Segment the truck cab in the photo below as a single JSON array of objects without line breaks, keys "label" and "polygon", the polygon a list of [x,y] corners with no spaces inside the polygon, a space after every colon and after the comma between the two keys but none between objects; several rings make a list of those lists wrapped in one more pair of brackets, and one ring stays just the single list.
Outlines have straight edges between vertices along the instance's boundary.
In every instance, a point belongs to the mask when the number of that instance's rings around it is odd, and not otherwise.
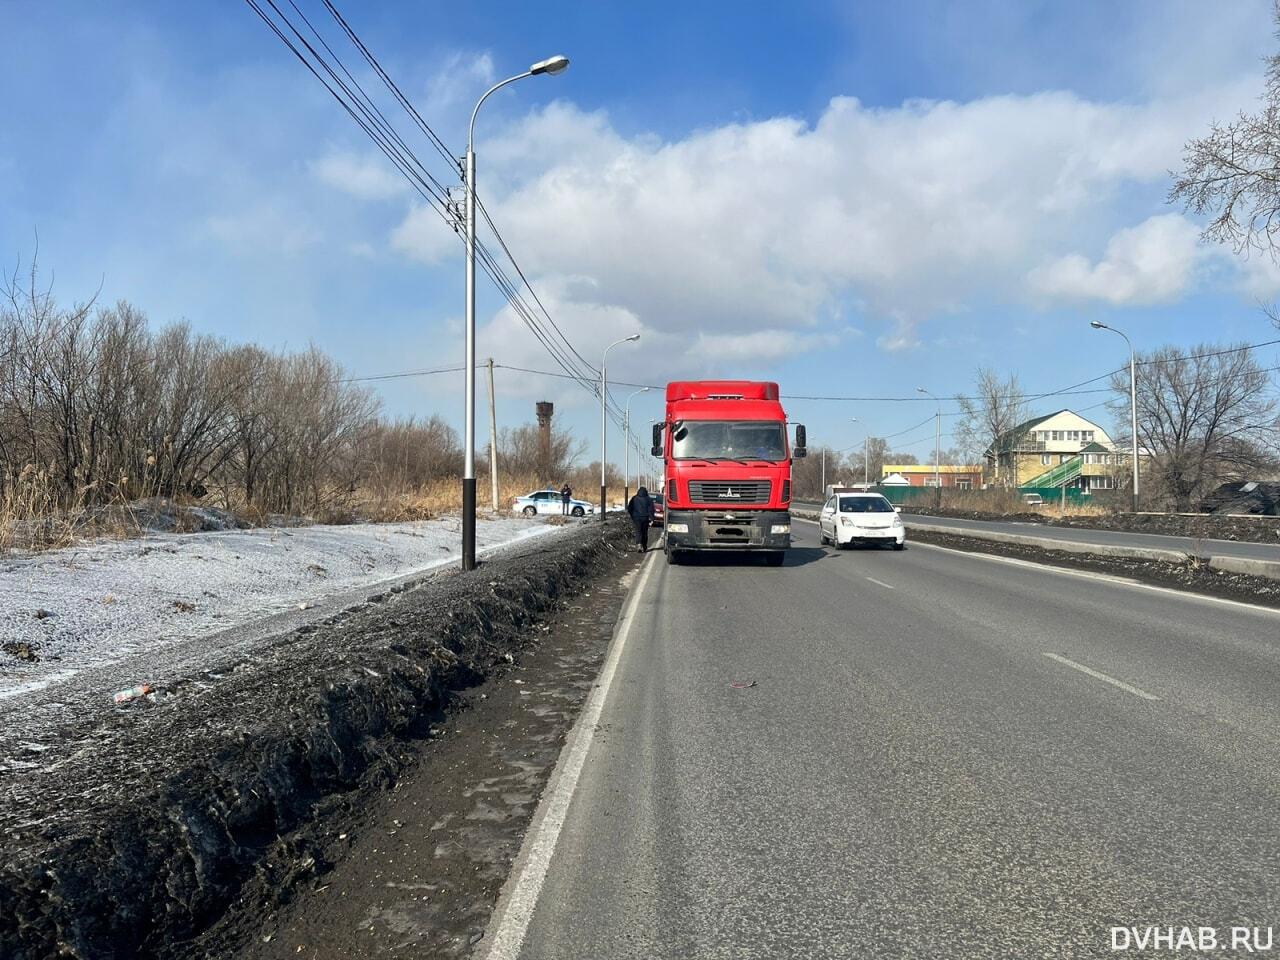
[{"label": "truck cab", "polygon": [[654,427],[652,454],[665,458],[665,541],[668,562],[677,563],[688,553],[710,551],[743,551],[762,554],[769,565],[781,565],[790,542],[791,461],[804,453],[804,427],[798,425],[796,446],[789,445],[786,415],[779,401],[777,384],[751,381],[680,381],[667,385],[667,417]]}]

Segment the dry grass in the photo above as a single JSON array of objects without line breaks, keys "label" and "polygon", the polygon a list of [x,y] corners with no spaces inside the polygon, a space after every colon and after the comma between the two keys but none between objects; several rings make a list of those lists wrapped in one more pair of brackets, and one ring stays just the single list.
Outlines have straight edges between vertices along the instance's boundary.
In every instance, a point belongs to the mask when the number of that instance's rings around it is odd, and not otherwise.
[{"label": "dry grass", "polygon": [[[415,489],[356,490],[347,507],[354,516],[375,522],[413,521],[460,513],[462,506],[461,478],[454,477],[437,481]],[[511,515],[514,498],[548,487],[532,474],[500,476],[496,515]],[[477,514],[483,517],[493,513],[492,489],[489,476],[477,476]],[[585,488],[573,485],[573,498],[597,504],[599,494],[599,485]],[[611,506],[623,502],[622,487],[608,487],[606,499]],[[337,519],[325,522],[344,522]]]},{"label": "dry grass", "polygon": [[[1111,508],[1086,502],[1067,500],[1064,508],[1060,500],[1048,500],[1040,507],[1025,504],[1019,491],[1013,490],[991,489],[980,491],[943,489],[942,506],[951,509],[1004,514],[1027,513],[1037,513],[1049,516],[1098,516],[1110,514]],[[917,501],[920,506],[931,505],[928,497],[921,502]]]},{"label": "dry grass", "polygon": [[[202,520],[194,508],[218,506],[239,527],[266,527],[283,521],[250,504],[227,504],[226,496],[183,500],[129,500],[129,481],[124,477],[112,487],[110,501],[103,505],[71,511],[59,507],[49,476],[31,466],[20,475],[5,478],[0,498],[0,552],[15,550],[34,552],[65,547],[86,539],[129,539],[143,536],[163,514],[162,528],[185,533],[201,529]],[[462,503],[461,479],[454,476],[409,489],[387,485],[353,490],[322,490],[320,499],[325,505],[308,518],[292,518],[302,523],[409,522],[460,514]],[[500,476],[498,508],[494,515],[489,477],[477,477],[477,516],[511,516],[513,499],[545,487],[534,475]],[[594,503],[600,494],[598,486],[587,489],[574,488],[574,498]],[[607,492],[609,505],[622,502],[622,487],[610,487]]]},{"label": "dry grass", "polygon": [[[122,477],[110,486],[108,502],[100,506],[66,509],[59,500],[56,485],[46,471],[29,464],[19,474],[5,477],[0,502],[0,551],[15,549],[35,552],[68,546],[83,538],[129,539],[141,535],[142,527],[128,503],[128,477]],[[87,499],[94,491],[94,484],[80,490],[80,498]]]}]

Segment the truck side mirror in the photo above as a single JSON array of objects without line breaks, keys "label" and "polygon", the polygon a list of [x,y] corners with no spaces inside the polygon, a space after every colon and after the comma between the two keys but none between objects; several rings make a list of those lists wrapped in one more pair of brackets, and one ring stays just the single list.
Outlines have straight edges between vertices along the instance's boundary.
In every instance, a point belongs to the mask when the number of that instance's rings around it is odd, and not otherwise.
[{"label": "truck side mirror", "polygon": [[662,434],[665,424],[659,423],[655,423],[652,428],[652,438],[651,455],[657,457],[663,455],[662,442]]},{"label": "truck side mirror", "polygon": [[807,455],[806,446],[806,431],[804,425],[798,424],[795,431],[796,438],[793,453],[793,458],[802,458]]}]

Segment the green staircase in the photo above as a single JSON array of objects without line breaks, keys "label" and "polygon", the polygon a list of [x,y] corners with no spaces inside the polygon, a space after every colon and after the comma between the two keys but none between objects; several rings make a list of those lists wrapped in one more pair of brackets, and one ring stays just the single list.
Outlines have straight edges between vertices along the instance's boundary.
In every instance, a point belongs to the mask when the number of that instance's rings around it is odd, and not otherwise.
[{"label": "green staircase", "polygon": [[1034,487],[1059,487],[1081,475],[1083,464],[1083,456],[1079,455],[1021,484],[1021,488]]}]

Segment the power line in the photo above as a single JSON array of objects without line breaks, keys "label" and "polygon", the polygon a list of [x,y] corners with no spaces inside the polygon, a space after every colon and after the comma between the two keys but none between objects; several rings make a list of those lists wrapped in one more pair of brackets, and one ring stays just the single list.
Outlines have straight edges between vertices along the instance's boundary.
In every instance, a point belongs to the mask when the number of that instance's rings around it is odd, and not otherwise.
[{"label": "power line", "polygon": [[[448,199],[448,189],[432,175],[382,113],[293,0],[288,3],[323,48],[337,64],[337,70],[302,33],[273,0],[263,0],[275,15],[273,20],[258,0],[245,0],[294,55],[317,78],[448,227],[458,232]],[[554,333],[549,331],[483,243],[477,242],[477,257],[484,272],[506,298],[511,307],[568,376],[597,396],[596,373],[553,321],[486,212],[485,218],[513,266],[541,309]],[[397,100],[451,166],[456,166],[456,159],[409,102],[330,0],[324,0],[327,9]],[[615,419],[619,416],[616,405],[604,399]]]}]

